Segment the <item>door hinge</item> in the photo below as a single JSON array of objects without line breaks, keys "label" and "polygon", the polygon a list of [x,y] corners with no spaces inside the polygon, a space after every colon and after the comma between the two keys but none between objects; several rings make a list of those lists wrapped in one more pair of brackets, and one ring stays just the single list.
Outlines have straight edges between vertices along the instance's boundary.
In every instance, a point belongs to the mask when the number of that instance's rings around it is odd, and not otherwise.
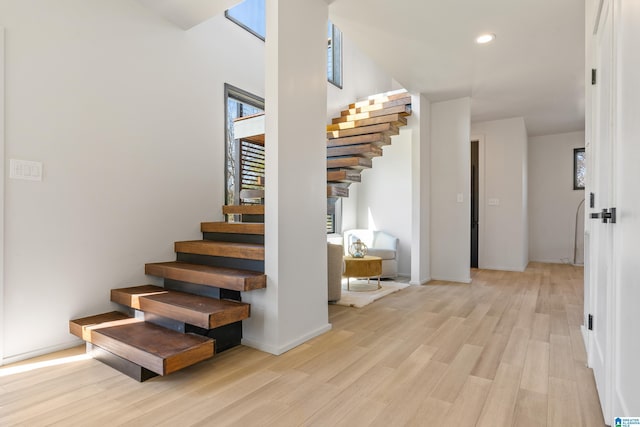
[{"label": "door hinge", "polygon": [[590,208],[594,208],[595,206],[595,195],[592,191],[590,194],[589,205]]},{"label": "door hinge", "polygon": [[592,69],[591,72],[591,83],[592,85],[596,85],[597,81],[597,71],[596,69]]},{"label": "door hinge", "polygon": [[593,316],[594,315],[590,314],[588,316],[588,330],[593,330]]}]

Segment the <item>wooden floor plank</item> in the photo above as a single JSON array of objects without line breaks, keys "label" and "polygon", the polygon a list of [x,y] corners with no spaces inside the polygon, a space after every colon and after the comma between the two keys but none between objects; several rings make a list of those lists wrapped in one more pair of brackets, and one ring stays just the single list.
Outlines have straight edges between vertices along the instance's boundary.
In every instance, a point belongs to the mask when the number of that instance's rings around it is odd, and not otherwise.
[{"label": "wooden floor plank", "polygon": [[[581,269],[573,266],[532,263],[524,273],[472,270],[473,283],[464,285],[435,281],[423,286],[412,286],[360,309],[331,305],[327,308],[333,329],[277,357],[241,345],[166,377],[157,377],[141,384],[94,360],[86,360],[11,374],[11,365],[0,367],[0,425],[87,425],[87,408],[91,408],[91,425],[212,425],[256,425],[285,426],[316,425],[404,425],[429,426],[452,425],[505,426],[583,425],[588,427],[604,425],[592,372],[584,364],[575,305],[582,305]],[[462,341],[456,332],[467,333],[469,327],[474,331]],[[49,355],[53,360],[69,352]]]},{"label": "wooden floor plank", "polygon": [[492,381],[473,376],[468,376],[466,381],[462,389],[449,411],[447,420],[455,420],[455,425],[461,427],[466,426],[471,427],[475,426],[481,413],[483,407],[492,384]]},{"label": "wooden floor plank", "polygon": [[549,344],[541,341],[531,340],[528,344],[527,352],[520,387],[529,391],[535,392],[546,395],[548,390],[549,352]]},{"label": "wooden floor plank", "polygon": [[548,419],[547,423],[548,427],[557,427],[571,425],[583,425],[576,382],[559,378],[549,377],[549,394]]},{"label": "wooden floor plank", "polygon": [[494,379],[488,396],[477,424],[478,427],[510,426],[512,424],[520,380],[521,372],[521,368],[505,363],[501,363]]},{"label": "wooden floor plank", "polygon": [[538,393],[530,390],[520,389],[518,393],[513,425],[519,427],[545,427],[547,424],[547,415],[548,397],[546,393]]}]

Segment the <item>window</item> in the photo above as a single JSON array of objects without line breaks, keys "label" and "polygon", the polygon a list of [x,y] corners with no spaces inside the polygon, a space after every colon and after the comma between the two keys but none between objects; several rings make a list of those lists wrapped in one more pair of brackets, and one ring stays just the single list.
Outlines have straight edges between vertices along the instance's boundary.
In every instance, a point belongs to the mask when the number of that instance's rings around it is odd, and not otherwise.
[{"label": "window", "polygon": [[585,186],[586,163],[585,152],[585,148],[575,148],[574,151],[574,174],[573,172],[574,180],[574,190],[584,190]]},{"label": "window", "polygon": [[266,36],[265,0],[246,0],[230,9],[225,12],[225,16],[232,21],[245,29],[264,41]]},{"label": "window", "polygon": [[245,190],[264,190],[264,146],[250,141],[236,140],[233,134],[233,124],[235,119],[264,112],[264,99],[225,83],[225,115],[226,131],[225,180],[226,184],[225,195],[226,204],[231,205],[240,204],[240,191]]},{"label": "window", "polygon": [[328,50],[327,52],[328,56],[327,77],[329,82],[342,89],[342,33],[338,28],[329,21],[328,24]]},{"label": "window", "polygon": [[[266,29],[265,0],[244,0],[243,2],[225,11],[225,16],[232,21],[264,41],[266,37]],[[327,80],[341,89],[343,83],[342,74],[342,32],[329,21],[328,26],[327,38],[328,42],[327,57]]]}]

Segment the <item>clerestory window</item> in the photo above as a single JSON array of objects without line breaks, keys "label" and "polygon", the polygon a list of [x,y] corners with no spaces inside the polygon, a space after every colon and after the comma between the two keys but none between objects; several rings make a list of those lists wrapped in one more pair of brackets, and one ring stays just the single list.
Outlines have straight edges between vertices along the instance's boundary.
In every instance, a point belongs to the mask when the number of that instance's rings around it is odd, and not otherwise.
[{"label": "clerestory window", "polygon": [[225,12],[225,16],[232,21],[264,41],[266,37],[265,0],[246,0],[241,3],[229,9]]},{"label": "clerestory window", "polygon": [[342,33],[330,20],[328,23],[328,47],[327,54],[328,58],[327,65],[327,77],[329,82],[342,89]]}]

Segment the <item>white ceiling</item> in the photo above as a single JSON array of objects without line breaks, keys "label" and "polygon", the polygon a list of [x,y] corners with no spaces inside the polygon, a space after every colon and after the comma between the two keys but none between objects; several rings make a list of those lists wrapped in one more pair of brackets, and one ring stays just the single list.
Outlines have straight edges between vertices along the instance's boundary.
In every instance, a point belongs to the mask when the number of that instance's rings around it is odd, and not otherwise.
[{"label": "white ceiling", "polygon": [[185,30],[189,29],[205,21],[242,1],[243,0],[138,0],[138,2],[162,16]]},{"label": "white ceiling", "polygon": [[[435,102],[469,95],[472,100],[472,122],[523,116],[530,136],[584,130],[584,0],[327,0],[330,4],[330,17],[348,39],[357,45],[409,91],[422,93]],[[492,44],[475,45],[474,38],[482,32],[496,33],[497,38]]]}]

